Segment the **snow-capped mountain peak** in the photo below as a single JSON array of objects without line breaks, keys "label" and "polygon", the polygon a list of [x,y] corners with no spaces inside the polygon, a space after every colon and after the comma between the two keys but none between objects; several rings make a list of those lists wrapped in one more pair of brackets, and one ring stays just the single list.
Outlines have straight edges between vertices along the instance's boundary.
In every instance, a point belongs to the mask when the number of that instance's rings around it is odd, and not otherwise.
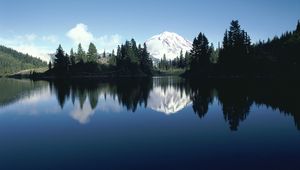
[{"label": "snow-capped mountain peak", "polygon": [[145,42],[152,57],[159,59],[163,58],[164,54],[165,54],[167,59],[171,59],[171,60],[179,56],[182,49],[183,53],[187,52],[185,51],[190,51],[192,48],[192,43],[176,33],[166,31],[158,35],[156,35],[152,37]]}]

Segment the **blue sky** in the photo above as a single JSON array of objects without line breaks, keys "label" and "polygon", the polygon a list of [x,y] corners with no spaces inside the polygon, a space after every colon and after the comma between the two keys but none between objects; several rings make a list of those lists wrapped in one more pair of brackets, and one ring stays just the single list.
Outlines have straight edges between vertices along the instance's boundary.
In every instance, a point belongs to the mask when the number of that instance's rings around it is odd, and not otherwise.
[{"label": "blue sky", "polygon": [[0,43],[34,55],[40,55],[55,50],[60,42],[67,51],[77,43],[81,41],[85,44],[89,41],[94,41],[100,51],[104,49],[110,50],[127,39],[134,38],[141,43],[152,36],[165,31],[175,32],[187,39],[191,40],[200,32],[205,33],[209,40],[215,44],[222,40],[225,29],[229,27],[229,24],[232,19],[238,19],[243,28],[248,32],[254,42],[278,35],[288,30],[294,30],[297,20],[300,19],[300,0],[253,0],[249,1],[237,0],[136,0],[68,0],[0,0]]}]

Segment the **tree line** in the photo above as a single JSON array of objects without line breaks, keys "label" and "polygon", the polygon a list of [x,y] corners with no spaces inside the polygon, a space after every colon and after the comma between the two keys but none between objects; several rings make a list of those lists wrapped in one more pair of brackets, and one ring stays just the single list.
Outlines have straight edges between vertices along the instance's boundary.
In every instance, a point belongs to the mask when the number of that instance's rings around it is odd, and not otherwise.
[{"label": "tree line", "polygon": [[143,73],[151,76],[153,68],[153,63],[149,53],[147,50],[147,47],[145,43],[144,43],[142,48],[141,44],[137,45],[136,41],[132,38],[131,41],[126,41],[124,45],[118,46],[116,58],[115,60],[117,69],[123,73],[136,74],[136,73],[140,74]]},{"label": "tree line", "polygon": [[[167,70],[178,69],[182,69],[187,70],[191,68],[192,62],[192,53],[187,51],[184,54],[183,50],[181,50],[179,56],[172,60],[167,60],[165,53],[163,57],[163,58],[158,61],[157,68],[159,70]],[[211,63],[216,63],[219,55],[219,48],[216,48],[216,50],[211,42],[210,48],[211,51],[211,55],[209,59]]]},{"label": "tree line", "polygon": [[162,70],[179,69],[185,69],[189,66],[190,60],[190,53],[186,51],[184,55],[182,49],[179,56],[172,60],[167,60],[165,53],[162,59],[158,61],[157,68],[157,69]]},{"label": "tree line", "polygon": [[[105,51],[101,57],[96,48],[95,44],[90,43],[87,52],[84,51],[81,44],[78,45],[77,53],[72,48],[69,54],[64,51],[61,45],[57,48],[53,61],[49,63],[49,69],[48,74],[61,75],[65,76],[66,75],[72,76],[73,75],[93,74],[96,75],[104,74],[121,75],[152,75],[153,65],[149,52],[148,53],[146,44],[143,45],[139,44],[138,47],[136,41],[133,39],[130,41],[126,41],[124,45],[118,46],[117,54],[115,54],[114,49],[111,54],[107,55]],[[106,54],[107,56],[107,63],[101,63],[101,58],[102,58],[106,58]]]},{"label": "tree line", "polygon": [[300,21],[298,23],[295,31],[287,32],[280,37],[275,36],[272,40],[264,41],[260,41],[255,44],[251,44],[251,39],[247,32],[241,28],[239,21],[235,20],[231,22],[229,30],[226,29],[223,40],[222,47],[217,49],[218,56],[217,61],[215,58],[216,52],[214,52],[213,47],[209,42],[205,35],[201,33],[194,39],[188,71],[184,74],[193,77],[202,76],[209,77],[288,77],[286,76],[295,77],[299,74],[300,36]]}]

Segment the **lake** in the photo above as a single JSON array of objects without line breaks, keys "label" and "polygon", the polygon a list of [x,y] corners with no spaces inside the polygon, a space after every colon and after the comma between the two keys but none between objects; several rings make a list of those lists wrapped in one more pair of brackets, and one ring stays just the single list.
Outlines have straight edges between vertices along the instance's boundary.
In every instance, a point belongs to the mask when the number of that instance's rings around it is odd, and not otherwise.
[{"label": "lake", "polygon": [[291,82],[267,81],[258,80],[254,82],[238,80],[224,81],[187,81],[177,77],[155,77],[150,79],[137,79],[121,78],[117,80],[108,79],[98,80],[40,81],[5,79],[0,79],[0,169],[6,170],[15,169],[230,169],[299,169],[300,151],[300,104],[299,100],[300,92],[299,83]]}]

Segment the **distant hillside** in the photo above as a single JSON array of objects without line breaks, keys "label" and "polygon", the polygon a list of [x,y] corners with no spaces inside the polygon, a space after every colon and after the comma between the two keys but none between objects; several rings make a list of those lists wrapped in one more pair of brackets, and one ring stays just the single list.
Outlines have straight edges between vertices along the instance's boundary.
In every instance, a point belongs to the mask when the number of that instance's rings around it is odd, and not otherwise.
[{"label": "distant hillside", "polygon": [[35,68],[44,67],[48,64],[39,59],[33,57],[27,54],[23,54],[14,50],[10,48],[5,47],[0,45],[0,75],[6,75],[18,72],[22,70],[30,69]]}]

